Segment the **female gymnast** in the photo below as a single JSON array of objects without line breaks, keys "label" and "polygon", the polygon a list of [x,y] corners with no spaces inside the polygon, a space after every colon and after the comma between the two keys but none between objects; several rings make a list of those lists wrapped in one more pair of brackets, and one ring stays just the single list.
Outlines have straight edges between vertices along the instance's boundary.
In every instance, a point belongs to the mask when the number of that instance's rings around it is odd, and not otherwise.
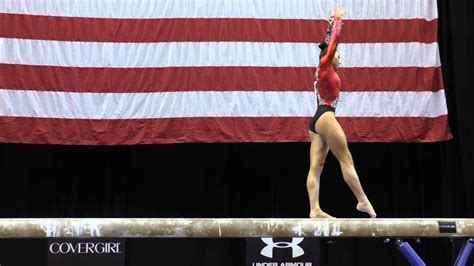
[{"label": "female gymnast", "polygon": [[316,93],[318,106],[315,114],[310,121],[309,126],[309,135],[311,140],[310,155],[310,167],[307,179],[307,187],[310,204],[310,218],[335,218],[321,210],[319,202],[320,178],[328,151],[332,152],[339,162],[344,180],[350,188],[357,199],[356,210],[367,213],[371,218],[375,218],[376,214],[362,187],[355,169],[352,157],[348,147],[346,136],[337,120],[335,116],[335,111],[339,96],[341,82],[337,72],[340,62],[340,55],[337,50],[342,24],[342,18],[344,11],[342,8],[336,8],[334,14],[329,23],[326,39],[318,46],[321,48],[319,65],[316,71],[314,85]]}]

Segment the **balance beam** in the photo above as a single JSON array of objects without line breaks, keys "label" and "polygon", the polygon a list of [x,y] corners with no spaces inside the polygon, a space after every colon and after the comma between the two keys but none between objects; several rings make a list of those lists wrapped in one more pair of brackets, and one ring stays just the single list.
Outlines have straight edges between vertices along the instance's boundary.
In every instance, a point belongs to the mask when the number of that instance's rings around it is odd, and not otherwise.
[{"label": "balance beam", "polygon": [[206,218],[129,218],[55,219],[45,218],[47,219],[0,219],[0,238],[86,238],[107,237],[130,238],[238,238],[261,237],[365,237],[369,238],[380,237],[388,238],[393,237],[474,237],[474,219],[378,219],[295,219],[259,218],[230,219],[222,218],[218,219]]}]

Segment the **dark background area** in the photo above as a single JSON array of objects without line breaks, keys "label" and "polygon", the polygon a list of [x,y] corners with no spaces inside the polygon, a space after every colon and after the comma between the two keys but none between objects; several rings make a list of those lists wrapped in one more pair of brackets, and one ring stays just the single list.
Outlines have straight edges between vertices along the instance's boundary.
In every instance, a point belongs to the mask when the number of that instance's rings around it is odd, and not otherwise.
[{"label": "dark background area", "polygon": [[[38,217],[187,217],[244,218],[249,217],[307,218],[309,207],[305,183],[309,164],[309,143],[230,143],[212,144],[197,143],[191,144],[104,147],[0,144],[0,214],[1,218]],[[473,0],[439,0],[439,43],[446,87],[450,124],[454,140],[437,143],[350,143],[357,170],[366,191],[380,217],[400,218],[449,217],[474,218],[474,172],[473,127],[474,123],[473,48]],[[161,250],[167,265],[245,265],[245,239],[184,239],[180,240],[146,239],[127,240],[127,265],[148,265],[156,260],[157,250]],[[409,265],[395,248],[393,242],[384,245],[383,239],[339,239],[331,243],[321,239],[321,265]],[[329,213],[338,217],[361,217],[355,209],[356,201],[344,182],[335,157],[329,155],[322,177],[321,206]],[[408,240],[428,265],[452,265],[460,240],[452,242],[448,239],[422,239],[420,244]],[[37,261],[32,265],[42,265],[38,261],[47,254],[39,253],[21,259]],[[9,255],[0,249],[0,264]],[[12,245],[24,246],[20,240],[9,240]],[[42,240],[36,240],[31,246],[38,245]],[[0,246],[6,245],[3,239]]]}]

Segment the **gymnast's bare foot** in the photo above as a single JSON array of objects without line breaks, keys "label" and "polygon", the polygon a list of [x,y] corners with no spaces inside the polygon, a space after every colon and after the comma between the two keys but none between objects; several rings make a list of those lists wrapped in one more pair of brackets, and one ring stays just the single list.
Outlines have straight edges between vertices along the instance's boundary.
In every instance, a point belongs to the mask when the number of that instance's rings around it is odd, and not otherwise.
[{"label": "gymnast's bare foot", "polygon": [[376,218],[377,215],[376,214],[373,207],[368,199],[363,200],[365,201],[361,201],[357,203],[356,209],[361,212],[365,212],[365,213],[369,214],[370,218]]},{"label": "gymnast's bare foot", "polygon": [[319,210],[313,211],[310,212],[310,218],[326,218],[332,219],[336,218],[326,213],[320,209]]}]

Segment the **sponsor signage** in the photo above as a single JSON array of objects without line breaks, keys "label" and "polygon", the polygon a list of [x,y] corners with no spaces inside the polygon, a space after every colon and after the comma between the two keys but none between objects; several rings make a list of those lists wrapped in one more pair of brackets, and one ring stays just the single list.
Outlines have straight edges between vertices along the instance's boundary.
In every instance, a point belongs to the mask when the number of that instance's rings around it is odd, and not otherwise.
[{"label": "sponsor signage", "polygon": [[247,259],[246,265],[249,266],[317,266],[319,261],[319,239],[315,238],[305,238],[301,237],[285,238],[277,238],[266,237],[262,238],[247,238]]},{"label": "sponsor signage", "polygon": [[92,266],[124,266],[125,260],[125,239],[115,238],[49,238],[47,247],[48,259],[48,266],[81,266],[85,265]]},{"label": "sponsor signage", "polygon": [[456,223],[453,221],[440,221],[438,222],[439,228],[439,232],[442,233],[457,233]]}]

